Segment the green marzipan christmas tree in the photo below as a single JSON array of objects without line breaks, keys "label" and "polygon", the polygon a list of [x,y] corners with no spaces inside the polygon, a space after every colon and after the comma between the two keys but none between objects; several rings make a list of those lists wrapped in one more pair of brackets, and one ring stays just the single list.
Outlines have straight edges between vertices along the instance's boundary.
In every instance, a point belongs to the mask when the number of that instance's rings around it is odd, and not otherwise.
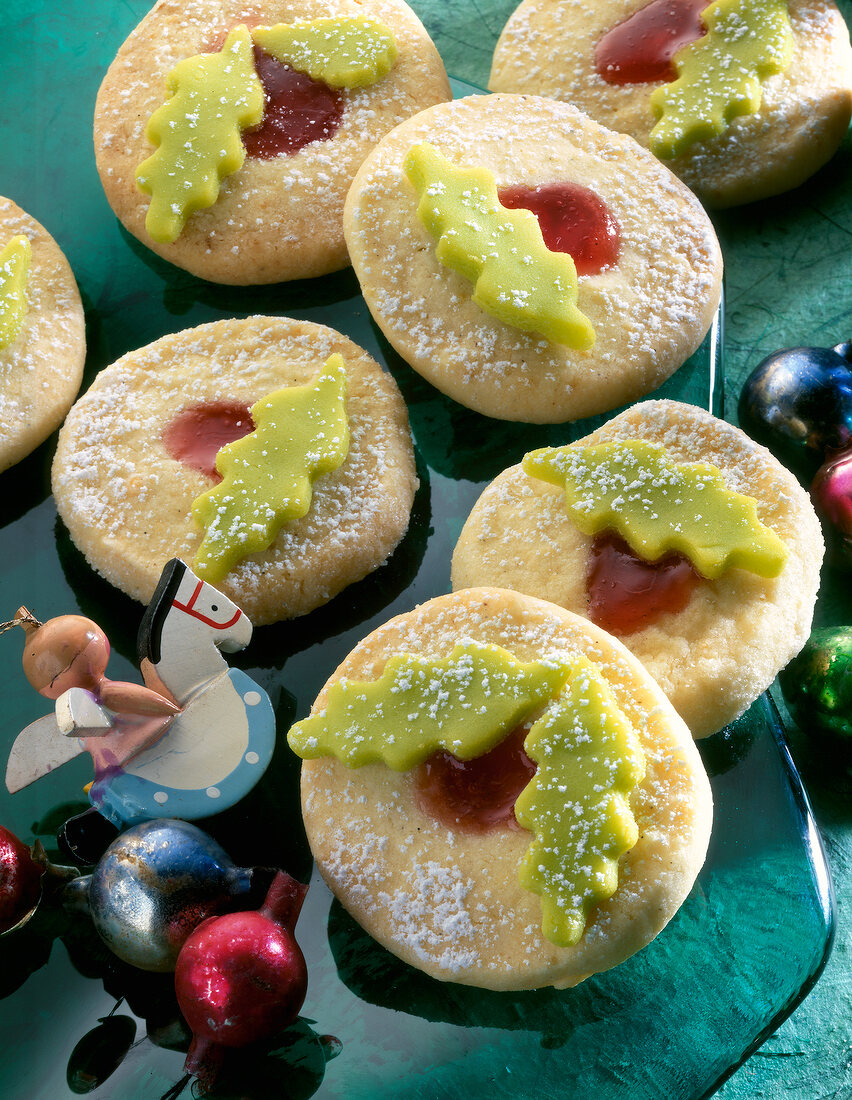
[{"label": "green marzipan christmas tree", "polygon": [[556,945],[565,947],[577,944],[585,929],[590,910],[613,895],[618,887],[618,859],[635,845],[639,832],[627,798],[645,774],[644,754],[631,724],[618,705],[600,671],[584,658],[578,658],[562,697],[532,728],[525,741],[525,752],[539,767],[514,804],[517,822],[535,834],[518,873],[522,887],[541,896],[543,935]]},{"label": "green marzipan christmas tree", "polygon": [[247,555],[268,549],[283,523],[306,515],[311,504],[313,480],[340,467],[348,452],[349,430],[345,408],[346,380],[343,358],[338,354],[331,355],[318,379],[312,385],[283,388],[260,400],[250,409],[256,430],[220,449],[215,462],[223,481],[196,499],[192,507],[193,518],[206,532],[193,563],[198,577],[216,583]]},{"label": "green marzipan christmas tree", "polygon": [[265,93],[255,72],[251,36],[243,25],[230,32],[221,52],[190,57],[179,62],[166,79],[169,100],[150,117],[146,136],[157,149],[137,170],[136,181],[141,191],[151,195],[145,226],[152,239],[160,243],[175,242],[191,212],[214,205],[218,197],[222,178],[240,169],[246,157],[240,130],[259,125],[263,116]]},{"label": "green marzipan christmas tree", "polygon": [[564,488],[567,512],[580,531],[591,536],[605,530],[615,530],[644,560],[655,561],[671,550],[687,556],[701,575],[714,580],[729,568],[742,568],[768,578],[780,575],[789,554],[782,539],[759,519],[755,500],[728,488],[719,469],[708,463],[675,463],[661,445],[645,440],[619,440],[587,447],[542,448],[523,457],[523,472]]},{"label": "green marzipan christmas tree", "polygon": [[326,708],[291,727],[287,740],[295,753],[306,760],[332,755],[351,768],[380,762],[397,771],[407,771],[441,749],[468,761],[490,750],[531,713],[557,693],[568,673],[568,661],[520,662],[503,648],[471,641],[458,645],[448,658],[427,658],[403,653],[390,658],[378,680],[367,682],[339,680],[330,689]]},{"label": "green marzipan christmas tree", "polygon": [[0,349],[8,347],[16,340],[22,329],[26,315],[27,305],[26,291],[31,255],[31,247],[29,239],[23,235],[16,235],[9,241],[0,254]]},{"label": "green marzipan christmas tree", "polygon": [[790,62],[793,50],[793,35],[787,12],[786,0],[716,0],[701,13],[707,34],[679,50],[674,59],[679,78],[653,91],[650,102],[658,121],[651,132],[651,150],[661,159],[671,159],[681,154],[693,143],[710,139],[722,133],[735,117],[759,111],[762,98],[761,80],[785,70]]},{"label": "green marzipan christmas tree", "polygon": [[535,214],[526,209],[508,209],[500,204],[494,175],[484,167],[460,168],[445,158],[431,144],[423,142],[408,151],[403,169],[420,197],[417,214],[431,235],[437,239],[437,259],[475,284],[472,299],[493,316],[517,329],[539,333],[550,341],[587,351],[596,340],[589,319],[577,308],[578,285],[575,265],[569,254],[548,250]]},{"label": "green marzipan christmas tree", "polygon": [[361,87],[371,85],[388,74],[398,53],[391,30],[379,21],[363,16],[321,18],[307,22],[256,28],[253,32],[254,41],[267,53],[296,70],[307,73],[312,79],[322,81],[333,87]]}]

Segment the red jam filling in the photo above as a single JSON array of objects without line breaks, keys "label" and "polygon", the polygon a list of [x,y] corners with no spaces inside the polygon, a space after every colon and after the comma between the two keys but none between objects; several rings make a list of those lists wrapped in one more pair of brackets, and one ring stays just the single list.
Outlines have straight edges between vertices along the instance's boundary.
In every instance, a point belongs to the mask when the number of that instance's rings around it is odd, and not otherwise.
[{"label": "red jam filling", "polygon": [[686,556],[676,552],[665,555],[656,562],[648,562],[638,556],[621,537],[611,532],[606,532],[594,538],[586,581],[589,600],[589,618],[597,625],[617,636],[629,635],[652,624],[665,614],[681,611],[687,604],[693,591],[702,579]]},{"label": "red jam filling", "polygon": [[242,138],[248,156],[260,159],[270,159],[281,154],[293,155],[312,142],[330,139],[338,129],[344,113],[344,100],[342,94],[324,83],[292,69],[255,46],[254,51],[256,71],[265,92],[264,118],[256,130],[243,132]]},{"label": "red jam filling", "polygon": [[708,0],[654,0],[624,21],[609,30],[599,41],[595,50],[595,69],[603,80],[613,85],[653,82],[670,82],[678,77],[672,58],[681,48],[706,34],[700,15],[708,4]]},{"label": "red jam filling", "polygon": [[523,726],[517,728],[492,750],[470,761],[462,761],[443,751],[434,754],[416,769],[415,784],[417,802],[422,811],[449,828],[472,833],[483,833],[498,827],[519,827],[514,815],[514,803],[535,772],[536,767],[523,750],[523,743],[529,728]]},{"label": "red jam filling", "polygon": [[524,208],[532,211],[537,217],[545,244],[552,251],[570,253],[579,275],[591,275],[617,264],[620,247],[620,230],[617,222],[608,207],[593,191],[574,183],[555,183],[531,188],[524,186],[513,186],[501,188],[498,193],[501,204],[510,209]]},{"label": "red jam filling", "polygon": [[237,402],[215,401],[190,406],[180,411],[163,430],[162,439],[165,448],[170,457],[204,473],[216,482],[222,481],[215,467],[215,456],[223,446],[252,432],[255,428],[248,406]]}]

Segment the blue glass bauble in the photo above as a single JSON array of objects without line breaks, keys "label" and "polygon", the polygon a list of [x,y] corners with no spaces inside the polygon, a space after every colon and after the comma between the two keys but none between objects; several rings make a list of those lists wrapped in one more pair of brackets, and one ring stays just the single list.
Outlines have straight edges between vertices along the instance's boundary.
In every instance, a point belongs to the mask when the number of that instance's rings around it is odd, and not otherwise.
[{"label": "blue glass bauble", "polygon": [[811,476],[829,453],[852,447],[852,341],[830,348],[798,347],[779,351],[765,359],[749,376],[742,391],[738,409],[740,425],[751,437],[768,448],[781,462],[802,475]]},{"label": "blue glass bauble", "polygon": [[91,876],[78,879],[65,888],[64,902],[67,908],[87,908],[101,938],[115,955],[134,966],[151,971],[173,971],[179,950],[192,931],[207,917],[230,911],[251,889],[253,870],[237,867],[213,839],[193,825],[177,819],[160,819],[135,826],[120,836],[106,849]]}]

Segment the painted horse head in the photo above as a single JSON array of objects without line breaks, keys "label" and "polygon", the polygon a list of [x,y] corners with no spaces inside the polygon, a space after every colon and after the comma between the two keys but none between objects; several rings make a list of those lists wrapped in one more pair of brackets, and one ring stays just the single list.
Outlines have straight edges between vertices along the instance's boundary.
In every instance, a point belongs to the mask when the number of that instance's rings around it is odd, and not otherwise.
[{"label": "painted horse head", "polygon": [[146,659],[155,667],[160,678],[179,701],[183,702],[194,689],[228,666],[219,651],[234,652],[244,648],[251,640],[252,624],[240,608],[209,583],[200,580],[184,562],[173,558],[164,568],[159,582],[141,622],[138,637],[139,661]]}]

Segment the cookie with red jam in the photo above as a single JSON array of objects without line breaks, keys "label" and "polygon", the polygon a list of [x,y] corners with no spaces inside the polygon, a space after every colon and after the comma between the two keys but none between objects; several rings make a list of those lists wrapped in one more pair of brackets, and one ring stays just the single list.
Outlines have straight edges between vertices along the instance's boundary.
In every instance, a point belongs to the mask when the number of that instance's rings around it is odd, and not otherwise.
[{"label": "cookie with red jam", "polygon": [[592,6],[580,0],[524,0],[508,20],[495,49],[489,86],[494,91],[546,95],[573,104],[604,125],[627,134],[654,151],[709,206],[724,207],[752,201],[797,187],[832,156],[846,134],[852,110],[852,50],[844,20],[832,0],[781,0],[763,5],[744,0],[670,2],[666,0],[600,0]]},{"label": "cookie with red jam", "polygon": [[149,601],[165,563],[176,556],[237,603],[257,626],[307,613],[384,563],[406,531],[417,482],[407,411],[393,379],[361,348],[326,326],[283,318],[255,317],[212,323],[164,337],[124,356],[103,371],[71,410],[59,438],[51,479],[57,508],[75,544],[105,579],[143,603]]},{"label": "cookie with red jam", "polygon": [[218,0],[160,0],[121,47],[100,88],[95,111],[94,139],[97,166],[109,203],[126,229],[160,256],[202,278],[225,284],[260,284],[316,276],[346,267],[348,260],[342,229],[343,201],[352,178],[367,152],[396,124],[425,106],[450,98],[449,84],[438,54],[420,22],[403,0],[332,0],[271,0],[260,5]]},{"label": "cookie with red jam", "polygon": [[700,346],[720,301],[722,260],[714,230],[696,198],[658,161],[630,139],[605,129],[565,103],[529,96],[472,96],[431,108],[395,128],[363,162],[347,198],[343,222],[351,259],[373,317],[397,352],[439,390],[467,407],[496,418],[532,422],[565,422],[611,409],[656,389]]},{"label": "cookie with red jam", "polygon": [[740,715],[768,686],[809,637],[823,553],[820,525],[806,491],[773,456],[738,429],[697,407],[670,401],[650,401],[636,405],[575,444],[533,452],[498,476],[477,501],[462,531],[453,555],[452,582],[455,590],[492,583],[544,598],[587,618],[621,639],[656,679],[696,738],[710,735]]},{"label": "cookie with red jam", "polygon": [[326,683],[309,715],[291,728],[287,741],[303,759],[301,785],[304,822],[317,866],[331,889],[356,920],[388,950],[437,979],[498,990],[573,986],[592,974],[615,966],[651,941],[670,920],[689,892],[706,854],[712,815],[710,786],[689,731],[648,673],[621,644],[587,621],[549,603],[505,590],[484,587],[439,597],[380,626],[354,649]]}]

